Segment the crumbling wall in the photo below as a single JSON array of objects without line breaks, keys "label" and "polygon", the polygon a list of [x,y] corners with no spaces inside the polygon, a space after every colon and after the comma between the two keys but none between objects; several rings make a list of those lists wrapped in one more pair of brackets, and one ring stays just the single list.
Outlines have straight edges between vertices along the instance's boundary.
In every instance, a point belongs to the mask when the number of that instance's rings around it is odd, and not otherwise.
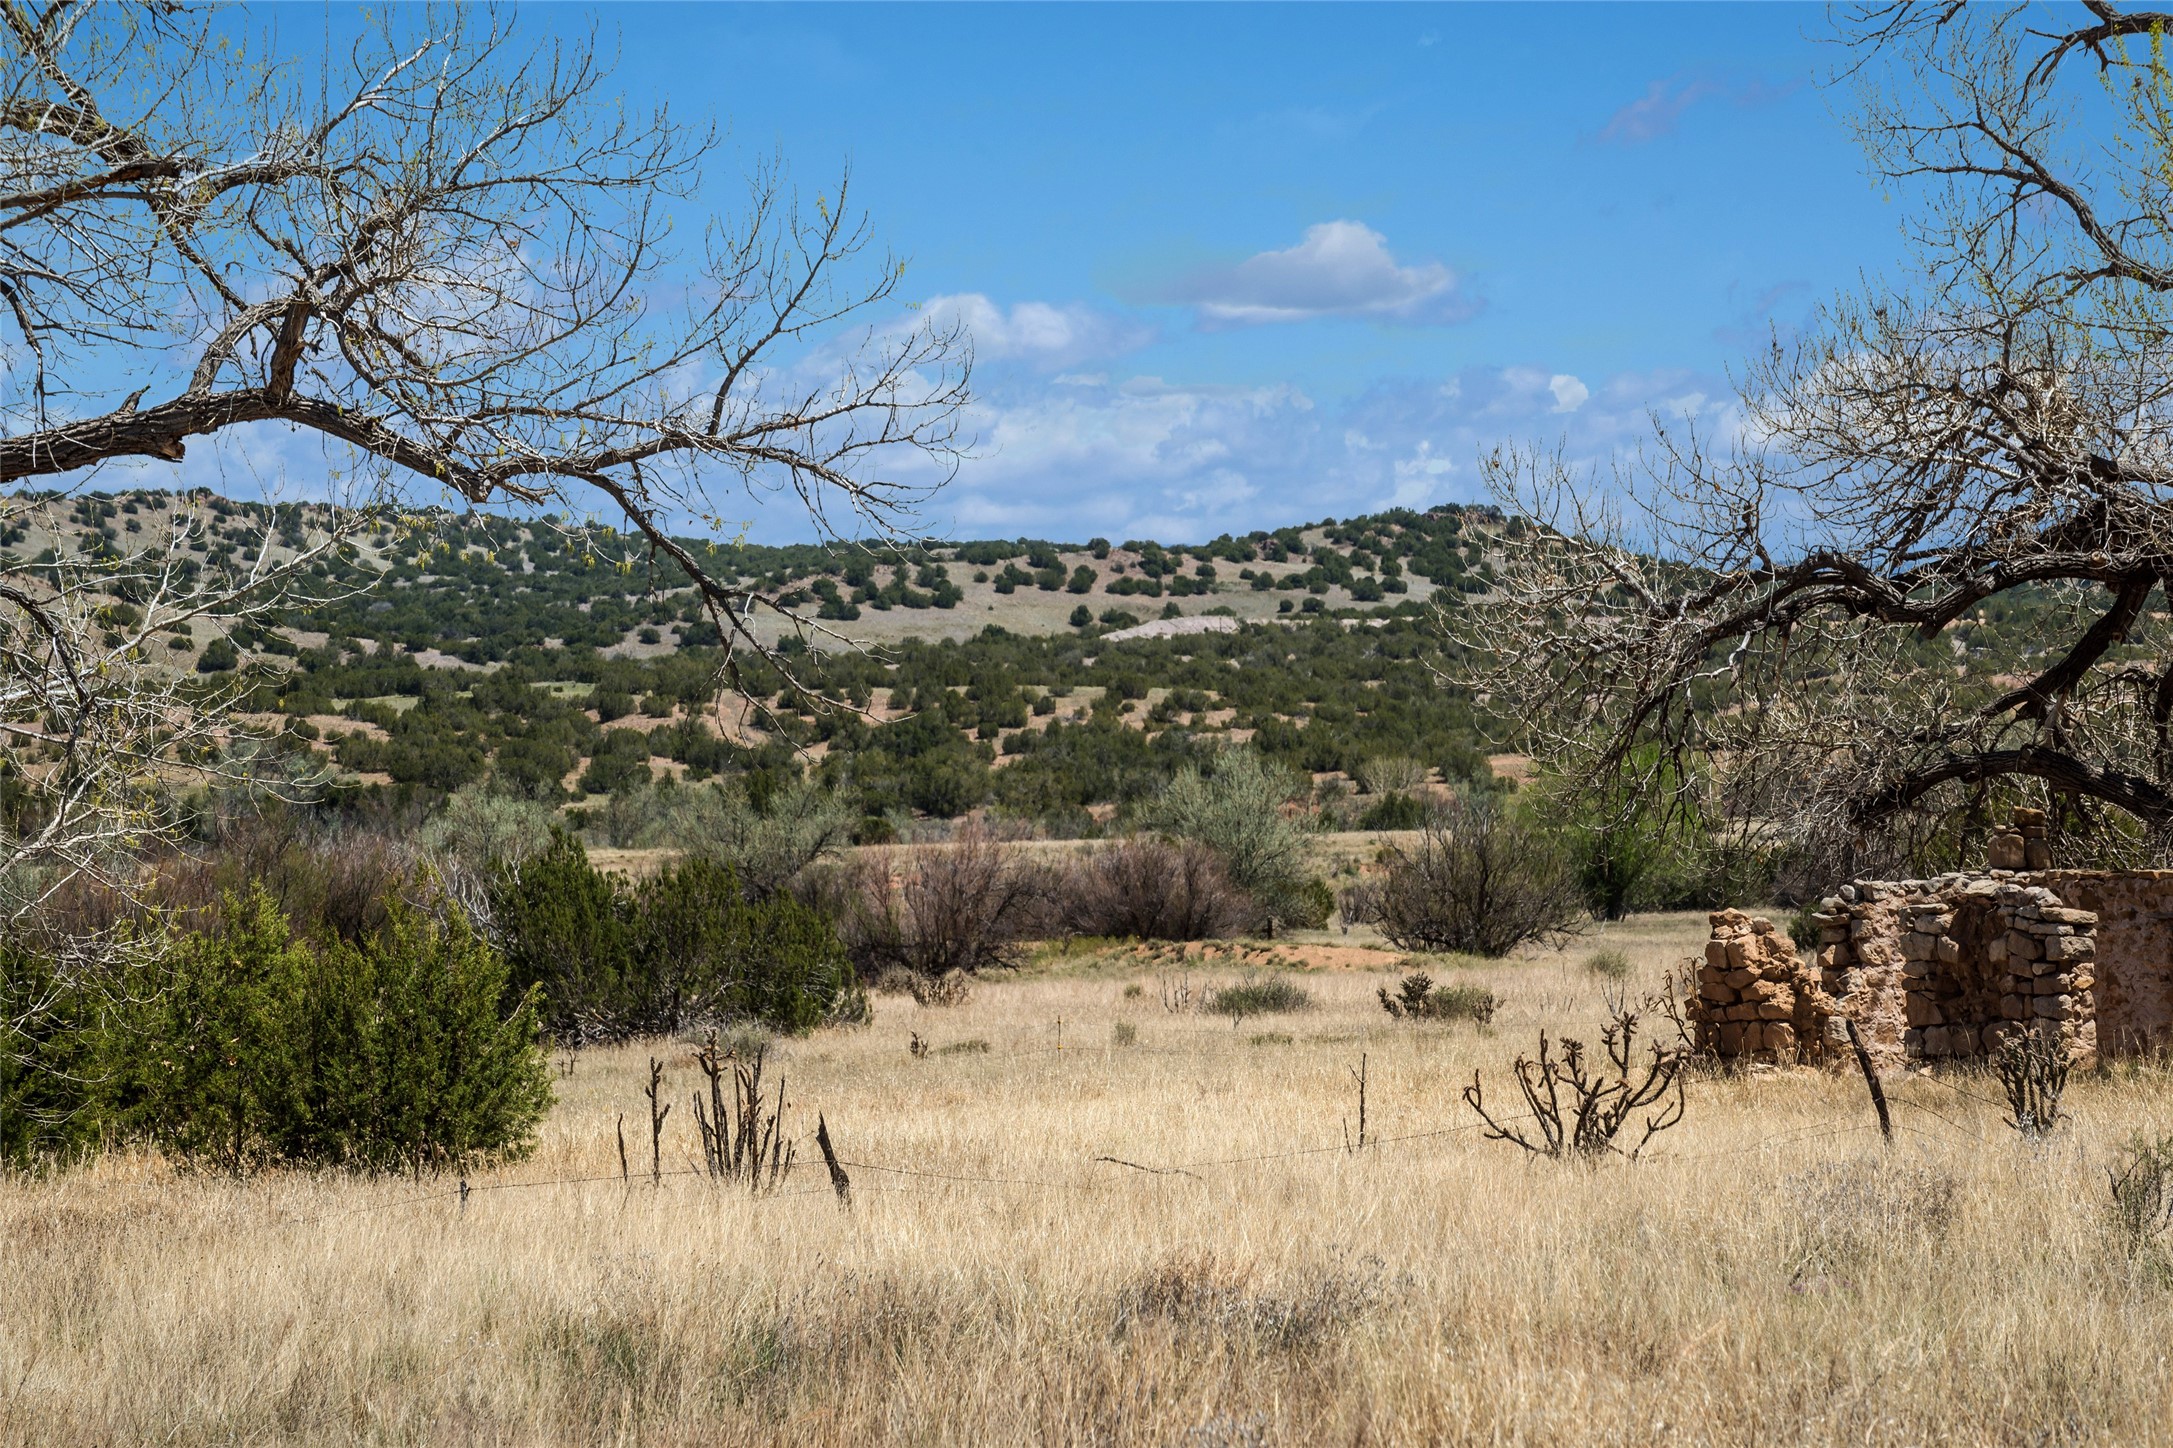
[{"label": "crumbling wall", "polygon": [[1732,909],[1715,912],[1708,918],[1713,930],[1689,1013],[1698,1046],[1726,1059],[1742,1058],[1788,1064],[1816,1055],[1826,1007],[1820,1001],[1816,975],[1801,962],[1792,940],[1767,920]]},{"label": "crumbling wall", "polygon": [[[1695,1016],[1714,1025],[1700,1039],[1722,1059],[1789,1060],[1838,1059],[1846,1047],[1845,1019],[1856,1022],[1860,1039],[1879,1070],[1891,1070],[1907,1061],[1978,1057],[1996,1052],[2007,1034],[2023,1029],[2067,1039],[2079,1059],[2091,1059],[2098,1049],[2096,914],[2072,907],[2048,886],[2005,875],[1948,875],[1925,881],[1857,882],[1821,903],[1815,971],[1796,963],[1794,945],[1768,922],[1730,911],[1716,913]],[[1776,1038],[1770,1028],[1734,1037],[1724,1027],[1744,1017],[1736,954],[1756,959],[1755,980],[1788,982],[1788,1031]],[[1733,969],[1714,973],[1715,950]],[[1757,1001],[1780,1000],[1770,988]]]},{"label": "crumbling wall", "polygon": [[[1845,922],[1849,941],[1834,948],[1831,993],[1840,1015],[1891,1022],[1898,994],[1902,1025],[1896,1041],[1890,1028],[1866,1043],[1882,1068],[1910,1059],[1966,1058],[1993,1054],[2008,1034],[2019,1029],[2059,1035],[2084,1059],[2096,1054],[2094,955],[2096,916],[2070,907],[2051,889],[2019,877],[1949,875],[1917,882],[1859,882],[1823,903],[1822,920]],[[1875,973],[1862,965],[1872,958],[1882,967]],[[1852,968],[1863,972],[1853,982],[1845,977]]]},{"label": "crumbling wall", "polygon": [[1994,1053],[2010,1032],[2025,1030],[2067,1040],[2078,1059],[2173,1049],[2173,871],[2088,871],[2053,869],[2044,811],[2023,808],[1990,840],[1990,870],[1917,881],[1859,881],[1844,887],[1812,915],[1820,934],[1812,970],[1799,966],[1787,936],[1739,911],[1717,911],[1692,1013],[1703,1045],[1724,1059],[1833,1061],[1846,1053],[1845,1021],[1852,1021],[1880,1070],[1910,1061],[1976,1057]]}]

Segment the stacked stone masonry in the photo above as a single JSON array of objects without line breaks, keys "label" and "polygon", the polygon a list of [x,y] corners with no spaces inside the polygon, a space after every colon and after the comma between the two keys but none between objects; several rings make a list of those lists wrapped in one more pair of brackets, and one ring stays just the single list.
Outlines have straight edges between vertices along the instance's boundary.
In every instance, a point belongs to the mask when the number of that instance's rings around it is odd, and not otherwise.
[{"label": "stacked stone masonry", "polygon": [[1755,918],[1735,909],[1712,914],[1713,931],[1698,978],[1698,993],[1691,1009],[1699,1047],[1725,1057],[1791,1062],[1797,1059],[1804,1042],[1815,1038],[1824,1020],[1815,975],[1800,962],[1794,943],[1768,920]]},{"label": "stacked stone masonry", "polygon": [[1878,1068],[1988,1055],[2011,1033],[2025,1031],[2066,1040],[2079,1059],[2173,1049],[2173,872],[2100,872],[2051,869],[2041,812],[2018,811],[2013,827],[1994,838],[1991,858],[1999,868],[1916,881],[1858,881],[1820,903],[1816,954],[1803,962],[1788,936],[1738,910],[1716,912],[1691,1014],[1702,1046],[1724,1059],[1839,1064],[1851,1059],[1844,1022],[1852,1020]]},{"label": "stacked stone masonry", "polygon": [[1980,876],[1951,875],[1918,882],[1858,882],[1826,901],[1816,918],[1821,934],[1816,962],[1824,995],[1832,1002],[1820,1034],[1829,1049],[1845,1044],[1843,1016],[1854,1020],[1877,1065],[1980,1056],[1995,1052],[2010,1032],[2025,1030],[2066,1038],[2085,1059],[2096,1053],[2094,973],[2096,915],[2067,907],[2056,892],[2023,876],[1991,874]]}]

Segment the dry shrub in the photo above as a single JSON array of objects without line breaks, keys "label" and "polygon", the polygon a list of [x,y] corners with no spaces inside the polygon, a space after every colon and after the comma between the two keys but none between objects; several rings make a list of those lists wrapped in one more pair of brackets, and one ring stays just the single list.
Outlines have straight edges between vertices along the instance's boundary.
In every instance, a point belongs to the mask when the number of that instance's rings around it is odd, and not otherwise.
[{"label": "dry shrub", "polygon": [[1256,913],[1253,901],[1233,884],[1220,858],[1204,844],[1131,838],[1073,861],[1064,872],[1058,891],[1057,916],[1062,928],[1080,934],[1110,937],[1188,941],[1235,934],[1248,927]]},{"label": "dry shrub", "polygon": [[216,836],[187,848],[164,851],[148,861],[135,881],[107,880],[86,871],[65,882],[37,912],[37,932],[56,941],[100,938],[124,923],[148,924],[145,906],[170,911],[191,929],[216,929],[224,897],[242,898],[261,885],[299,937],[357,943],[383,931],[391,904],[405,896],[419,896],[418,853],[392,830],[348,823],[323,823],[289,810],[222,818]]},{"label": "dry shrub", "polygon": [[1860,1271],[1873,1261],[1919,1262],[1945,1239],[1952,1227],[1958,1182],[1947,1172],[1934,1166],[1882,1156],[1822,1164],[1786,1178],[1781,1195],[1791,1205],[1789,1256],[1794,1286],[1828,1285],[1839,1274]]},{"label": "dry shrub", "polygon": [[1118,1291],[1114,1310],[1113,1334],[1121,1339],[1151,1327],[1220,1344],[1236,1340],[1287,1351],[1319,1348],[1385,1300],[1392,1286],[1381,1258],[1369,1255],[1348,1266],[1338,1260],[1303,1271],[1281,1293],[1259,1289],[1251,1269],[1228,1263],[1209,1252],[1173,1256],[1147,1269]]},{"label": "dry shrub", "polygon": [[962,970],[954,969],[934,978],[906,968],[894,966],[882,971],[872,986],[877,992],[910,996],[919,1006],[942,1008],[961,1005],[970,1000],[973,992],[973,978]]},{"label": "dry shrub", "polygon": [[1584,968],[1587,973],[1609,980],[1623,980],[1631,973],[1632,965],[1627,953],[1618,947],[1603,947],[1586,958]]},{"label": "dry shrub", "polygon": [[1379,881],[1360,879],[1343,887],[1336,895],[1337,914],[1343,933],[1348,934],[1353,927],[1377,923],[1380,912],[1381,886]]},{"label": "dry shrub", "polygon": [[835,911],[839,932],[861,977],[880,979],[886,970],[903,969],[927,979],[1019,964],[1021,945],[1046,930],[1049,875],[1011,844],[995,840],[977,828],[967,828],[951,844],[872,852],[814,888],[819,899]]},{"label": "dry shrub", "polygon": [[158,893],[161,903],[187,911],[213,912],[223,894],[244,895],[251,884],[262,884],[298,933],[355,941],[377,934],[386,923],[388,908],[414,871],[418,854],[404,839],[370,828],[315,825],[294,813],[280,812],[239,822],[199,854],[181,857],[160,870]]},{"label": "dry shrub", "polygon": [[973,991],[972,977],[960,969],[953,969],[933,979],[923,976],[915,976],[916,987],[911,992],[917,1004],[922,1006],[947,1008],[962,1005],[970,999]]},{"label": "dry shrub", "polygon": [[1310,1009],[1313,1003],[1309,993],[1295,982],[1281,977],[1255,977],[1214,989],[1206,995],[1202,1006],[1209,1012],[1241,1019],[1250,1015],[1296,1012]]},{"label": "dry shrub", "polygon": [[1582,896],[1561,852],[1550,840],[1505,812],[1490,796],[1461,794],[1430,819],[1416,848],[1393,850],[1376,908],[1376,924],[1385,938],[1404,950],[1460,951],[1496,958],[1528,942],[1554,942],[1575,934],[1583,915]]},{"label": "dry shrub", "polygon": [[2108,1171],[2112,1222],[2127,1257],[2159,1276],[2173,1276],[2173,1254],[2167,1251],[2169,1230],[2173,1230],[2173,1135],[2153,1137],[2138,1134],[2124,1146]]}]

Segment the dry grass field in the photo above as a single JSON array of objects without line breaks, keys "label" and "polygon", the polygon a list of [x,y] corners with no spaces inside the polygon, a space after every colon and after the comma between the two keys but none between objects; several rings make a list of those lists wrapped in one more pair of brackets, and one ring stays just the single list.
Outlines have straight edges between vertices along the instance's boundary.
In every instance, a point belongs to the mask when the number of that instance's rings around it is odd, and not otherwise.
[{"label": "dry grass field", "polygon": [[[1539,1027],[1588,1028],[1601,1010],[1589,939],[1564,952],[1470,971],[1505,999],[1491,1028],[1395,1023],[1373,999],[1387,972],[1307,971],[1310,1011],[1242,1021],[1165,1011],[1153,970],[1074,953],[941,1009],[881,996],[874,1025],[778,1047],[802,1168],[759,1199],[694,1176],[693,1066],[673,1045],[663,1184],[648,1185],[644,1049],[588,1053],[573,1064],[535,1157],[477,1180],[464,1206],[452,1182],[176,1178],[158,1161],[120,1155],[56,1179],[0,1182],[0,1439],[9,1444],[467,1443],[1398,1444],[1462,1443],[2137,1443],[2173,1440],[2173,1287],[2132,1264],[2108,1225],[2105,1162],[2133,1130],[2173,1128],[2173,1079],[2154,1067],[2078,1078],[2069,1129],[2034,1147],[2003,1128],[1983,1077],[1897,1083],[1899,1140],[1882,1148],[1859,1082],[1801,1071],[1699,1080],[1685,1122],[1639,1161],[1562,1166],[1480,1138],[1457,1092],[1477,1066],[1508,1091],[1502,1069]],[[1703,920],[1678,915],[1612,930],[1643,984],[1698,946]],[[809,1139],[820,1110],[853,1168],[854,1207],[838,1208]],[[1346,1153],[1361,1053],[1369,1071],[1368,1148]],[[613,1127],[623,1111],[637,1180],[621,1185]],[[1195,988],[1239,974],[1192,962]]]}]

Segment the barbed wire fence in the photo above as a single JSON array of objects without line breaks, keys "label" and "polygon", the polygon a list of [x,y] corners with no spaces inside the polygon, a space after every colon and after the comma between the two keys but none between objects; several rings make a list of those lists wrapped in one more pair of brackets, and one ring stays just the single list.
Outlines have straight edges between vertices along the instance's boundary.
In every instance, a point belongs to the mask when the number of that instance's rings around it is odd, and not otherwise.
[{"label": "barbed wire fence", "polygon": [[[949,1171],[835,1155],[836,1166],[845,1171],[931,1184],[925,1187],[899,1187],[877,1182],[854,1182],[849,1190],[910,1194],[962,1188],[1013,1188],[1084,1193],[1123,1192],[1188,1180],[1205,1184],[1208,1172],[1277,1162],[1376,1153],[1386,1149],[1469,1136],[1488,1128],[1481,1120],[1456,1125],[1369,1138],[1361,1148],[1345,1140],[1265,1151],[1174,1161],[1137,1161],[1106,1154],[1048,1159],[1012,1173]],[[618,1184],[629,1194],[660,1188],[664,1181],[687,1178],[723,1185],[712,1170],[692,1164],[655,1170],[474,1182],[462,1177],[451,1185],[391,1200],[321,1213],[278,1217],[275,1225],[295,1227],[456,1201],[464,1213],[471,1199],[497,1193]],[[1875,1121],[1841,1125],[1822,1123],[1768,1134],[1750,1142],[1710,1151],[1651,1153],[1640,1164],[1658,1167],[1753,1156],[1770,1151],[1880,1131]],[[1983,1143],[1985,1135],[1918,1101],[1897,1094],[1893,1103],[1937,1121],[1945,1135],[1902,1122],[1895,1129],[1928,1139]],[[819,1184],[737,1194],[756,1205],[834,1193],[842,1202],[848,1194],[833,1177]],[[1995,1111],[1998,1104],[1931,1075],[1910,1075],[1898,1087],[1924,1080]],[[1009,1057],[1096,1050],[1076,1045],[1020,1047],[1000,1054]],[[780,1178],[828,1165],[821,1158],[789,1160]],[[1072,1170],[1082,1165],[1124,1168],[1125,1175],[1078,1176]],[[1532,1120],[1529,1112],[1501,1119],[1506,1123]]]}]

